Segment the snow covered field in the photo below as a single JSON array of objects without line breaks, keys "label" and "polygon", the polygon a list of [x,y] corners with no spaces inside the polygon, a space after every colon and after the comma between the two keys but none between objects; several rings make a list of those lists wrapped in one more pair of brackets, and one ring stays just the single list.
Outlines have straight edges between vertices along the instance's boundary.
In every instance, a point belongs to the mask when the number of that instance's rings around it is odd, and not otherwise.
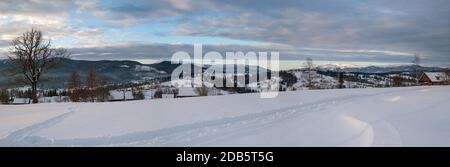
[{"label": "snow covered field", "polygon": [[310,90],[290,92],[283,92],[275,99],[261,99],[258,94],[248,94],[176,99],[168,99],[106,103],[60,103],[13,106],[9,105],[0,105],[0,146],[450,146],[450,86],[425,87],[324,90]]}]

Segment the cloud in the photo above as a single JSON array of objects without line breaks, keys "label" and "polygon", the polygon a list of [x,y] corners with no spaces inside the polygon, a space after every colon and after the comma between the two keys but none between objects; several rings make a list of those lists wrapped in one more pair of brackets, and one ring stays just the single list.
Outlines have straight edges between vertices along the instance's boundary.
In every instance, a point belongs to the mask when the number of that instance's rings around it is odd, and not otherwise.
[{"label": "cloud", "polygon": [[[277,2],[276,4],[268,3],[259,3],[255,6],[249,3],[238,4],[225,12],[231,17],[225,17],[193,19],[179,23],[173,33],[181,35],[204,36],[216,36],[259,41],[268,41],[276,43],[288,44],[298,47],[312,47],[336,49],[347,48],[354,50],[385,50],[391,52],[419,53],[427,57],[446,55],[450,52],[450,22],[448,18],[450,11],[446,6],[450,5],[449,1],[404,1],[388,3],[387,1],[380,1],[376,3],[364,1],[355,2],[347,1],[323,1],[319,0],[314,3],[307,4],[303,1],[298,3],[290,1]],[[327,7],[332,6],[337,8]]]},{"label": "cloud", "polygon": [[74,43],[73,44],[79,47],[100,47],[104,45],[105,43],[109,43],[104,39],[104,32],[102,29],[98,28],[85,28],[75,32],[73,35],[74,39]]},{"label": "cloud", "polygon": [[368,54],[372,53],[379,54],[391,55],[404,56],[411,56],[415,55],[410,53],[396,52],[391,51],[375,50],[354,50],[336,49],[332,49],[314,48],[304,48],[304,50],[319,51],[330,52],[347,53],[363,53]]},{"label": "cloud", "polygon": [[70,8],[70,1],[50,0],[26,0],[16,1],[6,0],[4,1],[0,1],[0,58],[5,58],[8,51],[8,48],[11,40],[19,36],[24,32],[32,28],[36,28],[42,30],[45,36],[52,39],[59,39],[71,34],[72,28],[66,22],[69,17],[68,12]]},{"label": "cloud", "polygon": [[[281,55],[287,59],[299,59],[310,56],[316,59],[344,59],[384,61],[405,61],[417,52],[429,61],[442,62],[450,62],[450,21],[448,17],[450,13],[450,1],[446,0],[379,0],[375,1],[363,0],[343,0],[339,1],[319,0],[310,1],[304,0],[246,0],[242,1],[220,0],[155,0],[113,1],[91,0],[65,1],[24,0],[19,2],[15,1],[0,1],[0,49],[8,41],[31,27],[37,27],[53,38],[62,39],[58,44],[79,51],[79,58],[83,57],[81,53],[95,51],[96,56],[107,58],[126,58],[154,54],[149,57],[169,57],[174,49],[185,48],[167,44],[154,44],[163,38],[173,41],[180,37],[202,37],[248,41],[259,43],[267,43],[266,49],[278,49],[287,55]],[[255,46],[237,44],[240,49],[253,50]],[[127,34],[139,34],[132,37]],[[221,46],[215,46],[222,50]]]},{"label": "cloud", "polygon": [[[286,60],[304,60],[309,57],[313,57],[316,60],[339,61],[364,61],[397,62],[402,62],[409,61],[412,57],[404,53],[400,53],[368,50],[367,51],[357,50],[331,50],[315,48],[307,48],[301,49],[279,45],[273,45],[268,44],[264,45],[203,45],[203,54],[212,51],[220,52],[224,57],[226,52],[235,52],[240,51],[245,53],[250,52],[269,52],[273,51],[280,52],[281,59]],[[99,60],[108,59],[114,59],[118,60],[129,59],[135,60],[144,59],[162,59],[169,60],[173,54],[179,51],[184,51],[193,55],[193,46],[188,44],[168,44],[156,43],[150,44],[134,42],[129,43],[119,43],[112,45],[97,47],[72,48],[68,50],[72,53],[72,58],[79,59]]]},{"label": "cloud", "polygon": [[69,1],[51,0],[21,0],[17,1],[9,0],[5,0],[0,2],[0,14],[5,15],[13,14],[14,15],[48,15],[59,14],[63,13],[69,9]]},{"label": "cloud", "polygon": [[178,16],[181,17],[191,17],[188,15],[194,14],[198,14],[202,12],[201,9],[207,8],[210,2],[206,1],[184,0],[157,0],[153,1],[143,0],[135,0],[130,3],[129,1],[115,1],[118,3],[108,4],[102,4],[100,0],[96,0],[92,1],[86,1],[74,2],[78,7],[78,13],[86,12],[98,17],[109,23],[113,23],[115,26],[124,27],[128,27],[136,24],[143,23],[158,21],[165,18]]}]

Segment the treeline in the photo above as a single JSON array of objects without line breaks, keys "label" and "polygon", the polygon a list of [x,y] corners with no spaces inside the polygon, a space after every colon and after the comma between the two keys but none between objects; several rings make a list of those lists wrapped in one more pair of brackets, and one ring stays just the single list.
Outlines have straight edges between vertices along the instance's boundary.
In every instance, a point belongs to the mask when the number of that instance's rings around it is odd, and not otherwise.
[{"label": "treeline", "polygon": [[[30,89],[23,90],[21,89],[10,89],[8,90],[4,89],[0,89],[0,103],[3,104],[9,104],[13,102],[14,98],[30,98],[32,90]],[[66,90],[52,89],[48,89],[50,90],[46,90],[38,91],[39,96],[46,97],[51,97],[60,96],[64,97],[68,95],[67,91]]]},{"label": "treeline", "polygon": [[73,102],[104,102],[108,100],[110,96],[109,92],[105,87],[105,81],[98,77],[94,70],[90,67],[88,70],[85,81],[83,82],[82,82],[79,74],[75,71],[70,74],[67,84],[68,88],[68,93],[69,99]]}]

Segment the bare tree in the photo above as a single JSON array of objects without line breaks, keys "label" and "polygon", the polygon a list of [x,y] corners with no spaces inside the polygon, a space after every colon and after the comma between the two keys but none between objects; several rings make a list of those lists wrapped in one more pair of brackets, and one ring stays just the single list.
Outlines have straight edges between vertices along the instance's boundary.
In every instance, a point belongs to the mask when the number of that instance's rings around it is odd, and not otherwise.
[{"label": "bare tree", "polygon": [[98,85],[98,80],[95,72],[93,68],[91,67],[89,67],[87,72],[86,81],[85,83],[88,90],[88,93],[89,101],[94,102],[95,100],[96,95],[96,91],[95,91],[99,84]]},{"label": "bare tree", "polygon": [[309,90],[310,89],[314,89],[314,78],[312,74],[312,71],[316,70],[315,69],[315,65],[313,64],[313,60],[311,58],[307,58],[306,60],[306,64],[305,64],[307,72],[308,72],[307,82]]},{"label": "bare tree", "polygon": [[162,90],[159,86],[155,91],[154,96],[155,100],[157,98],[162,98],[163,91]]},{"label": "bare tree", "polygon": [[70,94],[69,95],[72,101],[93,102],[103,102],[108,100],[110,96],[108,89],[103,85],[107,85],[105,81],[99,77],[97,77],[97,75],[92,67],[89,67],[85,83],[85,86],[81,86],[81,82],[80,82],[78,74],[74,72],[71,76],[70,76],[68,85]]},{"label": "bare tree", "polygon": [[420,69],[421,58],[419,54],[414,54],[414,60],[412,62],[414,65],[414,75],[416,79],[416,85],[419,85],[419,80],[420,74],[419,67]]},{"label": "bare tree", "polygon": [[81,96],[81,88],[80,90],[81,82],[80,77],[78,73],[79,72],[73,71],[69,77],[68,82],[67,86],[68,85],[69,96],[70,100],[74,102],[78,102],[80,100]]},{"label": "bare tree", "polygon": [[71,89],[76,89],[80,88],[81,84],[80,76],[79,75],[77,71],[73,71],[70,75],[68,81],[68,88]]},{"label": "bare tree", "polygon": [[52,67],[60,62],[61,58],[65,57],[69,55],[65,49],[61,49],[53,48],[51,44],[51,40],[46,40],[44,39],[41,31],[35,29],[31,29],[20,36],[14,39],[11,44],[10,53],[8,56],[9,60],[15,64],[17,68],[18,72],[23,74],[27,82],[27,83],[31,85],[31,98],[33,103],[38,103],[37,90],[37,86],[40,78],[44,72],[46,70]]},{"label": "bare tree", "polygon": [[93,68],[91,67],[89,67],[87,72],[86,81],[86,85],[88,88],[92,88],[92,89],[98,86],[98,80],[95,72]]},{"label": "bare tree", "polygon": [[102,78],[98,78],[96,79],[97,83],[97,87],[94,89],[94,93],[96,97],[97,102],[104,102],[108,100],[110,96],[110,94],[108,90],[104,85],[106,85],[106,84],[105,80],[101,79]]},{"label": "bare tree", "polygon": [[393,78],[393,86],[396,87],[401,87],[402,85],[402,80],[403,80],[401,76],[399,74],[394,76],[393,76],[392,80]]},{"label": "bare tree", "polygon": [[145,96],[142,90],[142,88],[138,87],[133,87],[132,90],[132,92],[134,99],[139,100],[144,100],[145,98]]}]

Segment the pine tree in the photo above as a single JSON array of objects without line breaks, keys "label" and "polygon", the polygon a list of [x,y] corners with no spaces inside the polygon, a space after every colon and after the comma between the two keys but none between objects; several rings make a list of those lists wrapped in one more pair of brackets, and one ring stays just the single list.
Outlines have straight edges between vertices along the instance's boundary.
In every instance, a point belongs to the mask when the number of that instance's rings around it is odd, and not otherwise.
[{"label": "pine tree", "polygon": [[338,87],[338,89],[340,89],[344,88],[344,73],[340,71],[337,73]]}]

